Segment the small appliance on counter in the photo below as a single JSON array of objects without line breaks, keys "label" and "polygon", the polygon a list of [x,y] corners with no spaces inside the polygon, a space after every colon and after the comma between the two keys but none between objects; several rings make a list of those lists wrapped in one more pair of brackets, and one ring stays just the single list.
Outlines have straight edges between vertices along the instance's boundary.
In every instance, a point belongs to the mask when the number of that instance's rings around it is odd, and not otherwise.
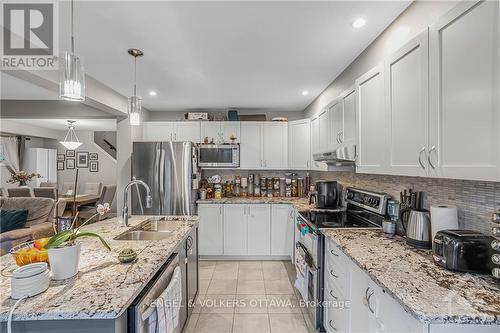
[{"label": "small appliance on counter", "polygon": [[340,198],[341,196],[341,192],[336,181],[330,181],[320,180],[315,183],[315,191],[309,194],[309,204],[316,203],[316,208],[323,209],[337,209],[341,202]]},{"label": "small appliance on counter", "polygon": [[407,194],[406,190],[400,194],[401,200],[401,206],[404,207],[401,211],[400,216],[401,224],[406,236],[406,243],[411,246],[422,249],[432,249],[432,235],[430,214],[428,210],[423,209],[423,192],[415,192],[410,189]]},{"label": "small appliance on counter", "polygon": [[481,272],[485,273],[490,271],[490,257],[491,255],[490,244],[494,238],[490,237],[479,232],[468,230],[443,230],[437,232],[434,238],[433,257],[437,264],[450,270],[464,272]]}]

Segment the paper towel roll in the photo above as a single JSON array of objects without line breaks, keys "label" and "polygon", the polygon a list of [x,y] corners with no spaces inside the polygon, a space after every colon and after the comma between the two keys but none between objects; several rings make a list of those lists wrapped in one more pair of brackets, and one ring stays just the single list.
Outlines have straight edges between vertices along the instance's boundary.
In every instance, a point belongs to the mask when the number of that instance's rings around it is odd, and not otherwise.
[{"label": "paper towel roll", "polygon": [[435,235],[439,230],[452,229],[458,229],[458,215],[456,206],[436,205],[430,207],[431,221],[432,238],[433,240]]}]

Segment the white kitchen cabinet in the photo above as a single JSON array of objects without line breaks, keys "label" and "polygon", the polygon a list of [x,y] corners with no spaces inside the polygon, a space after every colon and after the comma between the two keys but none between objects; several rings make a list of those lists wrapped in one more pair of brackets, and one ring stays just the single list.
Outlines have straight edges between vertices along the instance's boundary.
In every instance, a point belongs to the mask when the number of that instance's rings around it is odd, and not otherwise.
[{"label": "white kitchen cabinet", "polygon": [[343,111],[343,124],[342,135],[339,135],[343,145],[354,145],[356,140],[356,119],[355,96],[355,92],[354,88],[348,90],[342,95]]},{"label": "white kitchen cabinet", "polygon": [[200,122],[194,121],[184,121],[180,122],[174,122],[174,137],[173,141],[190,141],[196,143],[201,142],[200,137]]},{"label": "white kitchen cabinet", "polygon": [[391,174],[414,176],[427,176],[428,117],[428,29],[407,43],[395,53],[388,57],[385,62],[385,71],[386,85],[385,90],[387,131],[386,136],[387,172]]},{"label": "white kitchen cabinet", "polygon": [[41,178],[34,178],[33,181],[27,183],[31,187],[39,187],[42,182],[50,182],[57,183],[57,174],[56,159],[57,151],[56,149],[36,148],[29,148],[25,150],[24,158],[22,168],[28,173],[36,173],[40,174]]},{"label": "white kitchen cabinet", "polygon": [[404,332],[409,333],[427,333],[427,327],[416,319],[410,314],[406,312],[400,304],[378,286],[374,286],[375,291],[374,295],[375,299],[377,312],[376,313],[376,318],[377,332],[396,333]]},{"label": "white kitchen cabinet", "polygon": [[240,156],[240,168],[245,169],[259,169],[263,167],[262,154],[262,148],[263,128],[261,122],[241,122],[241,133]]},{"label": "white kitchen cabinet", "polygon": [[201,204],[198,206],[199,224],[199,255],[223,255],[223,205],[219,204]]},{"label": "white kitchen cabinet", "polygon": [[309,119],[301,119],[303,120],[291,121],[288,125],[288,134],[289,140],[288,151],[288,168],[294,170],[309,170],[311,159],[311,123]]},{"label": "white kitchen cabinet", "polygon": [[247,238],[248,233],[247,228],[247,205],[241,204],[229,204],[227,205],[223,205],[224,217],[224,237],[223,235],[224,243],[224,255],[247,255]]},{"label": "white kitchen cabinet", "polygon": [[200,123],[196,121],[174,121],[170,122],[162,121],[155,121],[151,122],[143,122],[143,139],[150,141],[191,141],[195,143],[200,143]]},{"label": "white kitchen cabinet", "polygon": [[240,143],[240,122],[232,121],[206,121],[201,123],[201,141],[203,141],[206,137],[210,143],[212,140],[216,143],[220,141],[224,143],[232,143],[231,136],[236,137],[236,140],[234,140],[234,143]]},{"label": "white kitchen cabinet", "polygon": [[384,98],[384,73],[382,65],[378,65],[355,81],[356,95],[356,101],[357,143],[357,155],[356,163],[357,167],[356,172],[363,173],[386,173],[386,116]]},{"label": "white kitchen cabinet", "polygon": [[331,126],[332,148],[337,150],[341,145],[341,138],[343,130],[343,100],[338,100],[330,107],[331,121]]},{"label": "white kitchen cabinet", "polygon": [[289,205],[279,204],[273,204],[271,210],[271,232],[270,230],[271,238],[271,255],[278,256],[286,256],[291,255],[293,251],[294,213],[293,207]]},{"label": "white kitchen cabinet", "polygon": [[251,204],[246,206],[247,228],[248,235],[247,242],[248,246],[247,253],[249,255],[271,255],[271,207],[267,204]]},{"label": "white kitchen cabinet", "polygon": [[500,121],[500,72],[499,1],[484,1],[482,2],[461,2],[430,27],[430,141],[429,162],[431,173],[436,177],[488,180],[500,180],[500,132],[498,128]]},{"label": "white kitchen cabinet", "polygon": [[330,129],[331,122],[330,109],[325,109],[320,113],[318,117],[319,121],[319,151],[323,152],[329,150],[332,144],[332,137]]},{"label": "white kitchen cabinet", "polygon": [[322,162],[318,162],[314,161],[313,156],[313,154],[320,152],[320,123],[319,116],[316,116],[311,119],[311,170],[316,170],[320,171],[323,170],[323,171],[327,169],[326,163]]},{"label": "white kitchen cabinet", "polygon": [[262,159],[264,168],[269,169],[286,169],[288,157],[287,156],[288,151],[287,148],[287,122],[263,122],[263,155]]}]

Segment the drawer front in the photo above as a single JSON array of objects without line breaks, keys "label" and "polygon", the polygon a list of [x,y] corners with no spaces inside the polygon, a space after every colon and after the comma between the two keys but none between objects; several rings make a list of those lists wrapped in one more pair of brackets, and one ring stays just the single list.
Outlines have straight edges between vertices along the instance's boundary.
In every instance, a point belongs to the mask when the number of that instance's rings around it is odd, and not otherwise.
[{"label": "drawer front", "polygon": [[326,244],[326,248],[325,259],[330,262],[335,266],[345,267],[349,267],[348,266],[350,262],[350,259],[339,249],[337,247],[331,240],[327,240]]},{"label": "drawer front", "polygon": [[330,308],[325,310],[324,320],[323,324],[325,329],[327,333],[345,333],[349,332],[349,309],[343,308]]},{"label": "drawer front", "polygon": [[340,264],[336,261],[330,260],[325,260],[325,269],[324,276],[325,284],[330,282],[334,284],[340,291],[344,295],[349,296],[349,288],[350,272],[347,266]]}]

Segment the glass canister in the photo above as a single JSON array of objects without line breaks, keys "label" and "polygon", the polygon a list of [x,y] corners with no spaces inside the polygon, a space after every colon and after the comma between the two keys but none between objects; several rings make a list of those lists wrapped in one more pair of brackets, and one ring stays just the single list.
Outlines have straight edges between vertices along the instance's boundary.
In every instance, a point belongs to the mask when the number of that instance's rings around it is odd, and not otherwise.
[{"label": "glass canister", "polygon": [[295,197],[299,196],[298,195],[298,192],[297,179],[295,179],[295,178],[291,180],[291,187],[292,195],[290,196]]},{"label": "glass canister", "polygon": [[261,191],[259,182],[258,184],[257,182],[254,186],[254,191],[253,193],[255,197],[260,197],[261,195]]},{"label": "glass canister", "polygon": [[285,179],[286,185],[286,197],[291,197],[292,195],[292,187],[291,178],[287,178]]},{"label": "glass canister", "polygon": [[297,196],[300,197],[304,197],[304,179],[302,178],[297,178]]},{"label": "glass canister", "polygon": [[280,195],[281,197],[285,197],[286,195],[286,181],[284,177],[279,179],[280,183],[279,188]]},{"label": "glass canister", "polygon": [[262,197],[266,197],[267,195],[267,181],[266,177],[262,177],[261,179],[260,177],[260,192]]},{"label": "glass canister", "polygon": [[247,196],[254,196],[254,185],[253,181],[249,181],[248,186],[247,192]]},{"label": "glass canister", "polygon": [[216,199],[222,199],[222,186],[219,182],[219,184],[215,184],[214,187],[215,192],[214,197]]}]

